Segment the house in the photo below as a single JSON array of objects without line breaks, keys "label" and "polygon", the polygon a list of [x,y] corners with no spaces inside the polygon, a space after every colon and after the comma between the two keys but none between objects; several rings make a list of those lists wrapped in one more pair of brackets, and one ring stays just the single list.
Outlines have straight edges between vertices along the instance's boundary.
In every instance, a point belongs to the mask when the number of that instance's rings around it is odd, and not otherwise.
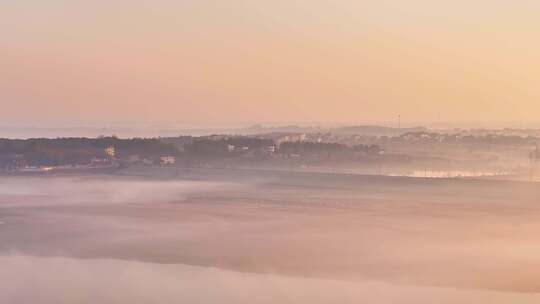
[{"label": "house", "polygon": [[267,154],[271,154],[275,153],[276,149],[276,146],[272,145],[268,146],[261,147],[263,148],[261,149],[263,153]]},{"label": "house", "polygon": [[277,138],[276,142],[278,145],[278,146],[282,144],[282,143],[291,142],[302,142],[306,141],[307,137],[307,135],[305,134],[288,134]]},{"label": "house", "polygon": [[109,157],[115,157],[116,153],[115,148],[114,146],[110,146],[105,149],[106,156],[107,155]]},{"label": "house", "polygon": [[176,162],[176,157],[174,156],[161,156],[160,159],[160,164],[165,166],[168,165],[174,165]]}]

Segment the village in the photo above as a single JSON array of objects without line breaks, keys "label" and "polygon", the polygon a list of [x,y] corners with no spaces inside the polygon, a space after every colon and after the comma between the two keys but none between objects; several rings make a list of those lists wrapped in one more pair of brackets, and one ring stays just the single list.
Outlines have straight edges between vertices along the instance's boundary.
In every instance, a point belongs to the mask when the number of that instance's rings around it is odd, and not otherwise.
[{"label": "village", "polygon": [[488,133],[483,135],[440,133],[432,131],[419,131],[390,136],[373,134],[299,133],[270,133],[255,135],[220,135],[122,139],[116,137],[36,139],[17,140],[0,139],[0,172],[6,174],[72,172],[104,172],[133,166],[184,167],[262,168],[292,170],[337,170],[371,174],[425,176],[453,176],[506,175],[519,173],[539,178],[540,155],[536,137]]},{"label": "village", "polygon": [[135,165],[156,166],[165,166],[188,165],[203,166],[222,161],[252,162],[257,161],[302,160],[311,161],[334,159],[355,159],[367,157],[379,157],[384,155],[384,151],[375,145],[359,145],[352,147],[336,143],[307,142],[305,134],[295,135],[289,134],[277,139],[257,137],[216,135],[212,136],[140,139],[120,139],[115,137],[44,139],[13,140],[5,139],[0,140],[0,171],[10,173],[66,172],[71,171],[99,170],[121,168]]}]

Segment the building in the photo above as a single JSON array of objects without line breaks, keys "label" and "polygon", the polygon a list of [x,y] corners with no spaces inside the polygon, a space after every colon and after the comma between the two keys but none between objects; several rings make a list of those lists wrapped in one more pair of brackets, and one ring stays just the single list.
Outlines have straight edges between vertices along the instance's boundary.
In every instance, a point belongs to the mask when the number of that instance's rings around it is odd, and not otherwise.
[{"label": "building", "polygon": [[115,148],[114,146],[110,146],[105,149],[105,151],[107,156],[110,157],[115,157],[116,153]]},{"label": "building", "polygon": [[303,142],[307,140],[307,135],[305,134],[288,134],[277,138],[276,142],[278,146],[286,142]]},{"label": "building", "polygon": [[268,146],[266,146],[262,147],[262,152],[267,154],[271,154],[275,153],[276,149],[276,146],[272,145]]},{"label": "building", "polygon": [[168,165],[174,165],[176,162],[176,157],[174,156],[161,156],[160,159],[160,164],[165,166]]}]

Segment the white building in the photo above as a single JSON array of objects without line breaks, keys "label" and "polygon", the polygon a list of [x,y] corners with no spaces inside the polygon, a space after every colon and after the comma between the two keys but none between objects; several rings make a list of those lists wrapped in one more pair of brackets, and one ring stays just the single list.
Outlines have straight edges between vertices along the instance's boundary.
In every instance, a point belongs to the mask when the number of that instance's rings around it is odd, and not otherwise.
[{"label": "white building", "polygon": [[115,157],[115,148],[114,146],[110,146],[105,149],[106,155],[110,157]]},{"label": "white building", "polygon": [[160,159],[160,164],[163,165],[174,165],[176,162],[176,157],[174,156],[161,156]]},{"label": "white building", "polygon": [[277,148],[273,145],[269,146],[266,146],[262,148],[262,150],[265,154],[266,153],[270,154],[275,153],[276,149]]}]

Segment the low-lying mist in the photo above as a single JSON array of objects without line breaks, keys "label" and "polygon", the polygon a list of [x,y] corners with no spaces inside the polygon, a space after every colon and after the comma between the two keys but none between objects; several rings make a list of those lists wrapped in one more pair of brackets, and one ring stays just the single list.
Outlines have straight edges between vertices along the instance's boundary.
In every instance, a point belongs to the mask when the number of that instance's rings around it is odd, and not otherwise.
[{"label": "low-lying mist", "polygon": [[214,191],[222,189],[232,189],[239,186],[232,183],[221,182],[158,180],[119,179],[103,176],[101,178],[91,177],[26,177],[0,178],[0,194],[4,197],[11,197],[13,201],[3,201],[0,208],[12,207],[56,205],[69,204],[73,205],[82,204],[118,204],[141,203],[151,203],[183,200],[189,193]]},{"label": "low-lying mist", "polygon": [[[538,300],[540,273],[540,247],[536,240],[540,230],[540,189],[536,183],[362,176],[335,174],[260,172],[225,170],[217,172],[200,170],[171,179],[127,176],[33,177],[0,177],[0,303],[168,303],[172,302],[223,303],[357,303],[362,300],[371,303],[531,303]],[[25,292],[31,285],[35,292]]]}]

